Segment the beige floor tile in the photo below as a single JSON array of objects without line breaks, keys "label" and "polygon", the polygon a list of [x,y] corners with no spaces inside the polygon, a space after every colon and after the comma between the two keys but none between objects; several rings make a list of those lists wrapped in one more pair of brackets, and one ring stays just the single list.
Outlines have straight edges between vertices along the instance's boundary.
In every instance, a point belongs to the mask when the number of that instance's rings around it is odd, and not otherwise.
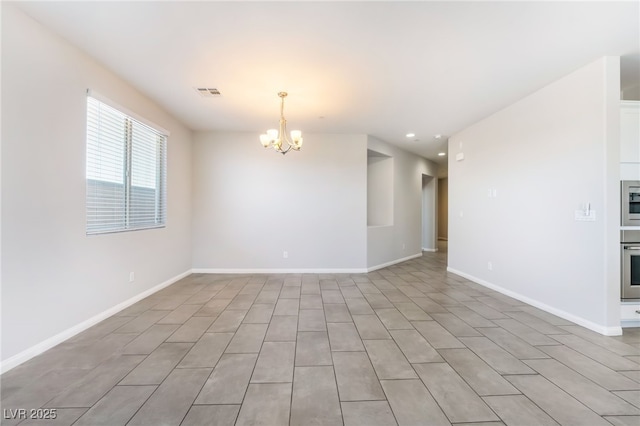
[{"label": "beige floor tile", "polygon": [[237,419],[236,426],[270,425],[273,426],[285,426],[289,424],[290,410],[292,387],[292,383],[267,383],[263,384],[250,384],[244,401]]},{"label": "beige floor tile", "polygon": [[385,396],[369,358],[365,352],[332,352],[333,360],[340,399],[342,401],[361,401],[384,400]]},{"label": "beige floor tile", "polygon": [[330,426],[342,424],[342,416],[333,367],[327,366],[317,366],[315,367],[295,367],[290,425],[306,426],[311,425],[323,425]]},{"label": "beige floor tile", "polygon": [[397,425],[389,404],[387,401],[365,401],[361,402],[342,402],[342,409],[345,426],[393,426]]}]

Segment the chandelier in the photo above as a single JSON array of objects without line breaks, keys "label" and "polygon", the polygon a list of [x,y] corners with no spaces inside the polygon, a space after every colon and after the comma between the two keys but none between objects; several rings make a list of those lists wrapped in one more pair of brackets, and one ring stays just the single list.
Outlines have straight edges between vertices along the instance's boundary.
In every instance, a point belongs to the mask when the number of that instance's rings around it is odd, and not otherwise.
[{"label": "chandelier", "polygon": [[[260,141],[264,148],[271,146],[278,152],[284,155],[292,149],[299,151],[303,142],[302,133],[298,130],[290,131],[291,138],[288,137],[286,127],[286,121],[283,114],[284,104],[284,99],[288,94],[285,92],[279,92],[278,95],[281,99],[279,130],[277,129],[270,129],[264,134],[260,134]],[[283,149],[283,142],[286,142],[286,146]]]}]

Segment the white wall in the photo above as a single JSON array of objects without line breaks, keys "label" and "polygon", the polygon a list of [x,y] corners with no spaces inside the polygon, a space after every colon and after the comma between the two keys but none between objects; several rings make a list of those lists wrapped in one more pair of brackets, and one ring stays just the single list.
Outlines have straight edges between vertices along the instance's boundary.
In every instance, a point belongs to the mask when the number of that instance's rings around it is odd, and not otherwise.
[{"label": "white wall", "polygon": [[[616,186],[618,179],[618,120],[619,58],[603,58],[563,78],[449,138],[449,269],[600,332],[611,334],[619,332],[619,268],[617,230],[619,215]],[[588,202],[596,212],[596,222],[579,222],[574,220],[574,211],[584,207]],[[454,159],[462,151],[466,159],[459,162]],[[488,270],[488,262],[492,262],[493,270]],[[488,194],[495,189],[495,197]]]},{"label": "white wall", "polygon": [[[145,97],[105,68],[5,2],[2,6],[2,328],[2,359],[4,369],[45,348],[42,342],[57,343],[57,338],[91,318],[153,287],[171,280],[189,270],[191,266],[190,215],[190,187],[191,135],[188,130]],[[171,134],[168,144],[168,215],[167,228],[87,237],[85,233],[85,160],[86,88],[93,89],[121,105],[169,130]],[[129,284],[129,274],[135,271],[135,281]]]},{"label": "white wall", "polygon": [[[422,245],[422,176],[426,175],[436,177],[438,171],[435,163],[407,152],[373,137],[369,136],[367,140],[368,149],[393,157],[394,206],[393,219],[393,225],[368,227],[367,250],[367,268],[372,269],[404,259],[421,255]],[[433,191],[433,205],[436,205],[437,191]],[[432,217],[435,225],[436,214],[434,210]]]},{"label": "white wall", "polygon": [[[352,135],[304,134],[305,143],[301,151],[288,153],[284,156],[261,146],[255,133],[200,133],[195,136],[193,154],[193,270],[224,271],[265,271],[362,270],[366,268],[366,195],[367,191],[366,174],[367,166],[366,135]],[[288,251],[288,258],[283,258],[283,251]]]},{"label": "white wall", "polygon": [[[620,182],[621,177],[620,168],[621,154],[620,150],[621,138],[621,114],[619,92],[613,89],[620,86],[620,57],[608,57],[602,59],[604,95],[604,147],[603,160],[605,165],[604,188],[605,205],[604,212],[604,286],[602,295],[605,312],[605,324],[611,328],[622,332],[620,327],[622,315],[620,307],[621,288],[620,235],[619,231],[621,223]],[[609,334],[618,334],[618,331],[613,332]]]},{"label": "white wall", "polygon": [[[194,271],[227,272],[256,271],[268,272],[343,271],[361,271],[421,254],[422,244],[422,175],[437,176],[437,166],[431,162],[366,135],[343,135],[305,134],[305,144],[301,152],[292,152],[284,156],[261,147],[255,133],[221,133],[203,132],[196,134],[193,152],[193,265]],[[393,225],[367,227],[367,148],[393,158]],[[435,247],[435,210],[431,215],[432,247]],[[430,203],[436,205],[436,191],[432,191]],[[286,250],[289,258],[282,258]]]},{"label": "white wall", "polygon": [[371,151],[367,151],[367,226],[388,226],[393,224],[393,186],[394,182],[393,175],[393,171],[394,167],[393,158],[376,154]]}]

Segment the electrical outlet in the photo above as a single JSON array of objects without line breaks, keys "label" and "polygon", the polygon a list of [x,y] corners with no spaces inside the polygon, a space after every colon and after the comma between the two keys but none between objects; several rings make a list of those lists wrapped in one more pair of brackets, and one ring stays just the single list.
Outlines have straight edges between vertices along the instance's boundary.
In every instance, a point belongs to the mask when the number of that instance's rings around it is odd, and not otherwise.
[{"label": "electrical outlet", "polygon": [[402,249],[404,250],[406,247],[405,243],[402,244]]},{"label": "electrical outlet", "polygon": [[134,282],[135,280],[135,274],[134,272],[130,272],[129,277],[129,282]]},{"label": "electrical outlet", "polygon": [[492,262],[489,261],[487,265],[488,270],[492,271],[493,269],[493,267]]},{"label": "electrical outlet", "polygon": [[286,258],[284,259],[288,258],[288,251],[283,251],[283,258]]}]

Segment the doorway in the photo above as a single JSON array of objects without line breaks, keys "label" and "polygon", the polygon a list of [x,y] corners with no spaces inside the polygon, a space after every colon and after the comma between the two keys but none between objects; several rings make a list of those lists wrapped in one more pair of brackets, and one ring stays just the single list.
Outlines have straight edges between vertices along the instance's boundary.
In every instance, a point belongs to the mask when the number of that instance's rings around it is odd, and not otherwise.
[{"label": "doorway", "polygon": [[437,251],[437,206],[438,202],[437,195],[438,190],[437,185],[437,179],[432,176],[423,174],[422,177],[422,251]]},{"label": "doorway", "polygon": [[438,231],[438,241],[448,241],[448,180],[446,177],[438,179],[438,211],[437,215]]}]

